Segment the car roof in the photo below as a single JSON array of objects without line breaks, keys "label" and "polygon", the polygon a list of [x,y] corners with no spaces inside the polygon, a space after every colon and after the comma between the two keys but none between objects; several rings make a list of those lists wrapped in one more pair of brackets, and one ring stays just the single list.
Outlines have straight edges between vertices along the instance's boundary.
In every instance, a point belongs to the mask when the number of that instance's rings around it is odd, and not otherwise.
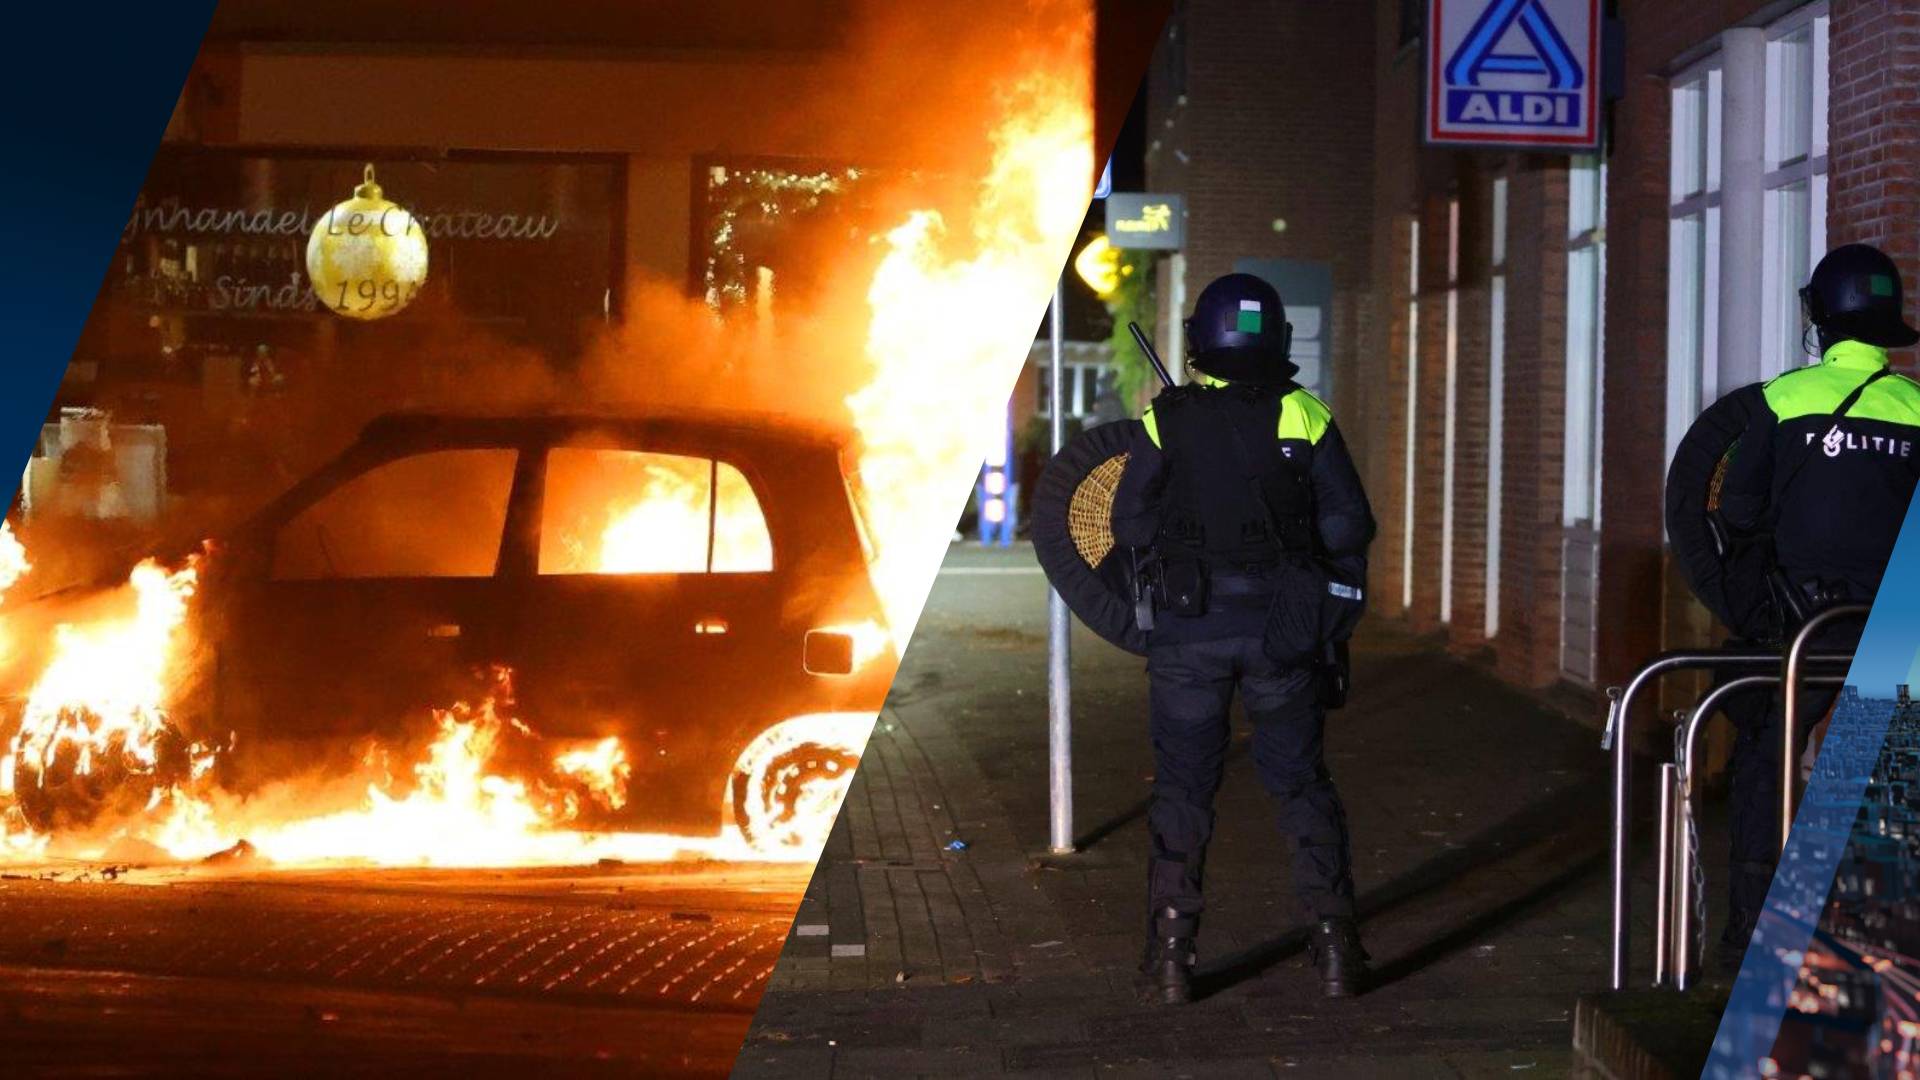
[{"label": "car roof", "polygon": [[772,414],[737,410],[701,410],[676,407],[670,410],[544,411],[508,414],[405,410],[379,415],[363,427],[357,441],[364,444],[429,439],[510,443],[551,441],[594,432],[624,432],[666,434],[689,440],[720,439],[729,442],[771,443],[838,450],[851,442],[849,433],[825,425]]}]

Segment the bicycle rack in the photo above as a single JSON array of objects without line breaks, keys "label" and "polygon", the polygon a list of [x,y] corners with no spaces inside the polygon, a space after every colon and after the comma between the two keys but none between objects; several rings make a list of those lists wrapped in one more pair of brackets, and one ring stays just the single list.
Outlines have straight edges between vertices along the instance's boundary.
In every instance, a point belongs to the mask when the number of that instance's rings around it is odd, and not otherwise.
[{"label": "bicycle rack", "polygon": [[[1689,711],[1676,743],[1674,763],[1661,765],[1662,783],[1660,807],[1660,862],[1657,876],[1658,906],[1655,984],[1686,990],[1691,984],[1697,896],[1694,891],[1696,868],[1691,826],[1698,736],[1725,698],[1745,690],[1782,684],[1780,675],[1763,674],[1737,677],[1715,686]],[[1804,680],[1809,685],[1838,686],[1845,682],[1842,676],[1811,675]]]},{"label": "bicycle rack", "polygon": [[1797,808],[1799,777],[1796,749],[1799,745],[1796,730],[1799,720],[1800,668],[1807,661],[1806,653],[1816,632],[1831,623],[1845,619],[1866,619],[1871,611],[1871,605],[1849,604],[1828,608],[1812,616],[1797,632],[1787,652],[1782,671],[1783,714],[1783,751],[1781,767],[1781,841],[1783,853],[1790,833]]},{"label": "bicycle rack", "polygon": [[[1766,673],[1769,667],[1781,671],[1779,678],[1792,686],[1804,666],[1845,668],[1852,660],[1851,654],[1808,653],[1813,630],[1844,615],[1865,613],[1866,607],[1856,605],[1829,609],[1809,621],[1787,651],[1714,649],[1661,653],[1641,667],[1623,687],[1609,687],[1608,717],[1600,748],[1613,752],[1613,828],[1610,858],[1612,879],[1610,986],[1624,990],[1630,967],[1630,886],[1632,758],[1632,706],[1646,687],[1677,671],[1712,671],[1720,673]],[[1676,885],[1670,878],[1673,858],[1671,821],[1677,817],[1676,795],[1677,767],[1670,765],[1663,767],[1662,826],[1659,839],[1663,860],[1658,874],[1663,905],[1655,920],[1659,954],[1655,966],[1662,982],[1673,948],[1670,896]],[[1795,725],[1790,718],[1786,726],[1786,757],[1791,759]],[[1797,705],[1797,692],[1788,701]]]}]

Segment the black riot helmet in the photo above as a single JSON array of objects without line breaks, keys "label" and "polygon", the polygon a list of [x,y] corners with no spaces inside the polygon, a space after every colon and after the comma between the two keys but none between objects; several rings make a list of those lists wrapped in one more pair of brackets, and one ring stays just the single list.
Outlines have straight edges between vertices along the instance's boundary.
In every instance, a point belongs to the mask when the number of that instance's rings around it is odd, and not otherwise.
[{"label": "black riot helmet", "polygon": [[1903,289],[1898,269],[1888,255],[1868,244],[1848,244],[1830,251],[1817,265],[1810,281],[1800,294],[1806,317],[1818,333],[1822,351],[1839,341],[1853,339],[1884,348],[1904,348],[1920,342],[1920,332],[1906,323],[1903,314]]},{"label": "black riot helmet", "polygon": [[1287,321],[1280,296],[1272,286],[1255,275],[1236,273],[1217,278],[1203,289],[1184,325],[1188,355],[1193,365],[1205,373],[1225,380],[1264,384],[1284,383],[1299,371],[1290,360],[1292,326]]}]

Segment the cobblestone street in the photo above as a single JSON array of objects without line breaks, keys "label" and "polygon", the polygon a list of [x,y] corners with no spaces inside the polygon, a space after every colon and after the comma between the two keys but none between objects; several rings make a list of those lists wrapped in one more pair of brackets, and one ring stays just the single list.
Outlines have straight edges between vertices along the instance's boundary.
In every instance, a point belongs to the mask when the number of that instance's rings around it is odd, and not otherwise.
[{"label": "cobblestone street", "polygon": [[468,1074],[725,1075],[778,953],[799,868],[713,867],[615,867],[514,871],[338,871],[235,875],[180,870],[71,867],[0,877],[0,1039],[9,1071],[34,1075],[151,1073],[312,1075],[371,1070],[391,1075],[417,1067]]}]

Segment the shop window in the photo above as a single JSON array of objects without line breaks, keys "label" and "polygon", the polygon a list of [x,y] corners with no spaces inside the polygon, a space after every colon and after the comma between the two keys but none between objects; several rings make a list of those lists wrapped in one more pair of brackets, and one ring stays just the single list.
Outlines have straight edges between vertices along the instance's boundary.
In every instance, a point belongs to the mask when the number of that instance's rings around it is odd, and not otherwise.
[{"label": "shop window", "polygon": [[[1113,393],[1114,371],[1109,364],[1078,361],[1064,361],[1062,366],[1063,408],[1067,418],[1082,418],[1095,413],[1102,398]],[[1043,355],[1038,364],[1036,415],[1043,417],[1050,416],[1052,407],[1052,374],[1050,360]]]},{"label": "shop window", "polygon": [[694,247],[691,257],[700,294],[716,312],[749,316],[762,322],[789,310],[803,309],[833,283],[817,253],[817,237],[844,234],[856,226],[881,228],[877,215],[885,215],[872,201],[879,173],[874,170],[821,160],[728,157],[702,160],[695,174]]},{"label": "shop window", "polygon": [[378,465],[323,495],[282,527],[275,541],[272,576],[276,580],[491,577],[497,567],[517,455],[508,449],[463,449],[423,453]]},{"label": "shop window", "polygon": [[1828,4],[1807,4],[1765,29],[1764,101],[1727,101],[1722,56],[1712,57],[1674,79],[1671,95],[1672,136],[1670,185],[1667,450],[1669,458],[1698,412],[1735,386],[1723,384],[1719,353],[1721,334],[1752,330],[1751,324],[1722,326],[1722,319],[1741,316],[1720,311],[1723,166],[1721,159],[1722,126],[1727,117],[1759,116],[1764,147],[1762,158],[1731,178],[1751,185],[1757,179],[1763,191],[1759,220],[1743,224],[1743,234],[1762,236],[1760,299],[1755,314],[1759,324],[1758,362],[1748,367],[1735,358],[1736,382],[1771,378],[1812,358],[1797,294],[1826,248],[1828,63]]},{"label": "shop window", "polygon": [[1805,335],[1798,294],[1824,250],[1827,191],[1827,52],[1828,20],[1824,5],[1813,5],[1769,28],[1766,67],[1765,241],[1762,378],[1769,378],[1811,359],[1812,346]]},{"label": "shop window", "polygon": [[1677,79],[1672,91],[1672,113],[1669,251],[1668,378],[1666,447],[1669,460],[1695,416],[1718,396],[1717,353],[1721,176],[1720,157],[1723,76],[1715,61]]},{"label": "shop window", "polygon": [[1605,270],[1605,208],[1606,166],[1594,157],[1576,158],[1569,171],[1569,184],[1566,371],[1563,515],[1565,525],[1598,525],[1600,513],[1601,380],[1603,372],[1603,286]]},{"label": "shop window", "polygon": [[[307,359],[328,353],[323,339],[341,326],[309,289],[304,252],[312,226],[362,178],[365,158],[322,155],[303,150],[238,150],[167,141],[157,150],[102,289],[100,301],[145,320],[153,313],[184,323],[162,363],[158,349],[126,354],[89,355],[108,380],[161,378],[205,385],[210,406],[235,407],[230,394],[303,393],[320,374]],[[559,360],[584,346],[587,327],[605,317],[608,293],[621,279],[612,254],[626,193],[625,156],[499,152],[482,157],[387,155],[379,162],[379,180],[389,194],[421,212],[431,251],[431,272],[419,297],[382,326],[417,327],[456,312]],[[269,346],[267,370],[261,371],[256,346]],[[243,382],[230,389],[235,364]]]},{"label": "shop window", "polygon": [[772,545],[761,506],[749,482],[735,466],[707,458],[616,449],[558,448],[549,452],[540,536],[539,573],[553,575],[642,575],[769,572],[772,568]]},{"label": "shop window", "polygon": [[1561,673],[1579,684],[1592,685],[1596,676],[1597,618],[1602,477],[1605,240],[1607,167],[1595,157],[1580,157],[1570,163],[1569,178],[1563,468],[1563,524],[1561,610]]}]

